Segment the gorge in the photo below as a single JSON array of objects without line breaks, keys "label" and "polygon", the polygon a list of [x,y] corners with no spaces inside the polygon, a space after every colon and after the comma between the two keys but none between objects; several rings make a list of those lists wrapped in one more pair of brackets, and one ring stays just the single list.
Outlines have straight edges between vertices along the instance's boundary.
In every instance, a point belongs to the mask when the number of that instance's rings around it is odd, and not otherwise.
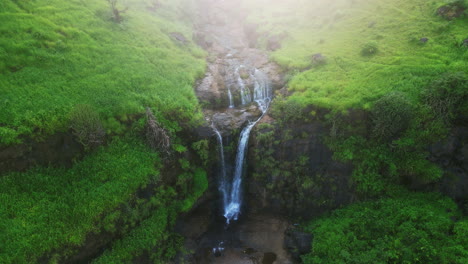
[{"label": "gorge", "polygon": [[338,263],[363,264],[385,263],[468,264],[468,0],[329,0],[55,0],[41,1],[1,0],[0,5],[0,263],[101,263],[248,264]]}]

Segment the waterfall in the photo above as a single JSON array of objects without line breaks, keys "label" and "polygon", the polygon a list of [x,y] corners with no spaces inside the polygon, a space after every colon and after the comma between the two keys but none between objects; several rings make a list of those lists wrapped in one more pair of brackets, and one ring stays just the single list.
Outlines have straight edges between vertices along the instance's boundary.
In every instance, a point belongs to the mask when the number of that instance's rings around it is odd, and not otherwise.
[{"label": "waterfall", "polygon": [[238,85],[240,90],[241,98],[242,105],[248,104],[248,103],[252,102],[251,94],[249,89],[250,88],[246,87],[245,83],[240,74],[239,70],[245,66],[241,65],[238,68],[237,66],[235,73],[236,73],[237,81]]},{"label": "waterfall", "polygon": [[218,145],[219,146],[220,168],[219,185],[218,190],[221,192],[223,200],[223,208],[226,208],[228,199],[229,185],[226,172],[226,166],[224,154],[224,149],[222,136],[218,129],[213,124],[212,127],[217,137]]},{"label": "waterfall", "polygon": [[233,108],[235,107],[233,99],[232,94],[230,87],[228,87],[228,94],[229,104],[229,108]]},{"label": "waterfall", "polygon": [[[262,115],[255,121],[249,123],[241,132],[236,157],[234,175],[232,179],[232,183],[229,189],[229,184],[220,184],[221,191],[223,195],[224,216],[228,225],[233,220],[237,220],[241,211],[242,203],[242,178],[244,169],[245,155],[248,149],[248,144],[251,131],[258,121],[260,121],[268,109],[271,99],[271,89],[268,78],[264,73],[257,69],[255,69],[255,74],[253,75],[255,83],[254,92],[254,99],[262,112]],[[242,90],[245,87],[241,87]],[[222,144],[222,138],[221,140],[221,146]],[[250,97],[250,90],[249,95]]]}]

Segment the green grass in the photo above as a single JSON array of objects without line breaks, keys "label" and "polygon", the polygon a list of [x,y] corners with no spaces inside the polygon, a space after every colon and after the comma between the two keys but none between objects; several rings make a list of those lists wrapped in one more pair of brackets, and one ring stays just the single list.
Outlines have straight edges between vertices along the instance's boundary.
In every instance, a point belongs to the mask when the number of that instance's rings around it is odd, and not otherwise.
[{"label": "green grass", "polygon": [[101,221],[103,216],[107,216],[113,212],[121,205],[132,199],[137,189],[146,185],[150,178],[158,179],[159,173],[154,164],[160,159],[138,140],[131,138],[115,139],[108,147],[102,147],[69,170],[57,168],[40,168],[32,169],[25,173],[10,173],[0,178],[0,211],[2,216],[0,220],[0,258],[3,263],[36,263],[37,258],[53,250],[72,245],[80,245],[88,232],[98,232],[105,221]]},{"label": "green grass", "polygon": [[157,249],[149,255],[155,263],[164,263],[163,260],[167,260],[174,256],[178,247],[180,247],[178,238],[173,234],[166,231],[172,223],[169,223],[171,217],[170,212],[171,208],[160,208],[153,213],[153,216],[146,220],[138,227],[133,230],[126,236],[122,239],[115,242],[110,250],[106,250],[103,254],[92,262],[97,264],[122,263],[131,263],[134,258],[139,256],[145,252],[149,252],[153,249]]},{"label": "green grass", "polygon": [[303,264],[335,263],[363,264],[368,263],[422,263],[447,264],[466,263],[468,259],[468,246],[466,238],[468,234],[468,219],[460,219],[460,214],[454,202],[437,194],[431,193],[410,193],[398,191],[396,195],[378,200],[359,203],[337,210],[329,215],[313,221],[307,225],[306,229],[314,235],[311,252],[303,256]]},{"label": "green grass", "polygon": [[[345,110],[349,108],[360,108],[369,109],[374,101],[383,95],[392,91],[400,91],[415,99],[420,88],[441,74],[447,72],[468,71],[468,49],[460,46],[461,42],[468,37],[466,30],[468,23],[467,17],[448,21],[435,15],[435,10],[445,2],[420,0],[411,1],[399,0],[387,0],[365,1],[359,0],[309,1],[299,0],[297,1],[278,1],[264,5],[259,1],[244,1],[244,6],[255,11],[250,13],[249,21],[260,25],[260,31],[272,35],[287,32],[288,36],[282,44],[282,48],[272,53],[271,58],[289,71],[293,76],[288,85],[293,94],[290,98],[306,104],[311,104],[336,110]],[[376,43],[379,52],[372,56],[362,56],[362,47],[368,43]],[[313,66],[311,55],[321,52],[327,59],[327,64]],[[418,40],[424,37],[430,38],[427,44],[423,44]]]},{"label": "green grass", "polygon": [[[81,104],[90,105],[98,112],[108,132],[114,132],[120,121],[126,121],[132,114],[144,112],[144,107],[151,106],[161,115],[177,120],[195,121],[201,117],[197,101],[192,87],[195,80],[203,74],[205,65],[203,51],[191,42],[190,1],[182,0],[161,1],[163,6],[155,12],[147,11],[147,1],[141,0],[119,1],[130,8],[123,14],[124,20],[119,24],[112,21],[110,9],[106,0],[76,0],[22,1],[5,0],[0,2],[0,145],[20,143],[23,138],[31,136],[38,139],[69,127],[69,115],[75,106]],[[189,42],[184,45],[171,38],[170,32],[181,32]]]},{"label": "green grass", "polygon": [[174,199],[175,193],[170,187],[166,194],[167,197],[159,200],[165,201],[165,204],[160,204],[158,209],[153,212],[151,217],[145,220],[128,234],[121,239],[116,241],[99,257],[92,262],[97,264],[101,263],[105,264],[110,263],[130,263],[137,257],[146,253],[154,263],[166,263],[175,256],[182,246],[182,239],[179,235],[169,231],[175,222],[177,213],[181,211],[186,211],[190,209],[201,195],[205,192],[208,187],[208,181],[206,172],[200,169],[194,169],[193,177],[190,175],[179,175],[179,180],[184,181],[189,176],[193,179],[192,185],[188,191],[186,191],[187,195],[185,199],[178,201]]}]

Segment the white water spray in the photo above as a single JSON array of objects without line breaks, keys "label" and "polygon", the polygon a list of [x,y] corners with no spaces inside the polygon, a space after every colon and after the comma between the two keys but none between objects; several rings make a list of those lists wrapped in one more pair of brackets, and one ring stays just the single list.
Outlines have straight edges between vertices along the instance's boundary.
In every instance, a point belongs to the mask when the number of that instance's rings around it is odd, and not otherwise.
[{"label": "white water spray", "polygon": [[[253,76],[255,81],[254,94],[254,99],[262,112],[262,115],[255,121],[248,124],[241,132],[236,156],[235,169],[231,184],[221,184],[220,187],[223,194],[224,218],[225,216],[227,224],[234,220],[238,220],[241,211],[242,203],[242,178],[244,169],[245,155],[248,149],[248,143],[251,131],[258,121],[260,121],[268,109],[271,99],[271,89],[269,81],[266,75],[256,68]],[[241,91],[245,87],[240,87]],[[249,100],[250,98],[250,90],[249,92]]]}]

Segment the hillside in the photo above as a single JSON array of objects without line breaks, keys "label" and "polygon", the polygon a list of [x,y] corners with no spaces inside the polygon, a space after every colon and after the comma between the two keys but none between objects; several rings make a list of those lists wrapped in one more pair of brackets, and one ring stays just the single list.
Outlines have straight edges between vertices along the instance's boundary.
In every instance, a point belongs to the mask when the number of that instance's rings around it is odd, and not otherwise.
[{"label": "hillside", "polygon": [[[199,120],[198,103],[192,88],[194,81],[204,73],[204,51],[191,42],[192,32],[188,1],[165,1],[153,11],[150,1],[118,1],[117,10],[127,10],[122,13],[122,22],[114,21],[111,7],[107,1],[61,1],[19,1],[7,0],[0,3],[0,91],[2,95],[0,102],[0,144],[5,145],[18,143],[28,137],[40,138],[70,128],[70,112],[82,105],[88,105],[98,114],[107,133],[118,133],[122,131],[121,123],[131,119],[133,115],[144,112],[144,107],[153,107],[161,117],[177,115],[177,119]],[[176,40],[174,33],[181,34],[184,40]]]},{"label": "hillside", "polygon": [[468,0],[47,0],[0,0],[0,263],[164,263],[223,264],[255,263],[272,264],[384,263],[468,264]]}]

